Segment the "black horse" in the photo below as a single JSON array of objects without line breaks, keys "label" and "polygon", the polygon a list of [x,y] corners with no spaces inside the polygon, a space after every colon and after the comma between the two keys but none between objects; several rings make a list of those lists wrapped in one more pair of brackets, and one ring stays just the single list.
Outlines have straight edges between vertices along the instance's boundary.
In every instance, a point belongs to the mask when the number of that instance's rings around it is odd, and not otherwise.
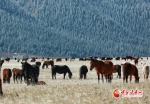
[{"label": "black horse", "polygon": [[114,65],[114,72],[113,73],[117,72],[117,74],[118,72],[117,79],[119,75],[119,79],[121,79],[121,65]]},{"label": "black horse", "polygon": [[79,75],[81,80],[84,76],[84,79],[86,79],[86,75],[88,71],[88,69],[86,65],[82,65],[79,70]]},{"label": "black horse", "polygon": [[[28,86],[30,83],[37,84],[38,82],[39,70],[39,66],[35,65],[31,65],[27,62],[21,62],[22,64],[22,69],[24,74],[25,80]],[[29,81],[29,79],[30,79],[30,80]]]},{"label": "black horse", "polygon": [[65,65],[61,66],[57,65],[54,65],[50,68],[52,68],[52,80],[55,75],[55,80],[56,78],[56,73],[63,74],[64,74],[64,80],[67,72],[69,77],[71,80],[72,74],[72,73],[69,68],[69,67]]}]

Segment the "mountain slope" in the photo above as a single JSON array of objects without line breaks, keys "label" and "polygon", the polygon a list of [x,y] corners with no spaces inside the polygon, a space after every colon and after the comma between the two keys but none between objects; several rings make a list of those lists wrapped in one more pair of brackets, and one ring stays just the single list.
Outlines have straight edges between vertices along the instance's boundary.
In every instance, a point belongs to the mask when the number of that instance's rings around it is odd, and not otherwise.
[{"label": "mountain slope", "polygon": [[88,0],[66,0],[64,1],[60,0],[54,1],[56,0],[20,0],[22,1],[14,0],[10,0],[4,1],[0,0],[0,21],[1,19],[0,32],[1,36],[0,43],[0,51],[5,53],[8,49],[12,52],[22,52],[36,54],[51,56],[73,56],[77,57],[94,56],[110,56],[114,57],[119,55],[120,56],[130,55],[137,56],[148,56],[150,52],[148,48],[150,42],[148,40],[150,37],[149,33],[150,33],[149,25],[150,21],[150,13],[149,9],[150,3],[143,0],[136,0],[132,1],[124,0]]}]

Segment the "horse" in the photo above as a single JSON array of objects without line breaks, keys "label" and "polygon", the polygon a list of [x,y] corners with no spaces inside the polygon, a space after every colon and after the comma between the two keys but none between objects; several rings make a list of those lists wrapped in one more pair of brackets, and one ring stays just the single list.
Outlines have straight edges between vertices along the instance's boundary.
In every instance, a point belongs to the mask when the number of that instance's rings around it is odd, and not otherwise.
[{"label": "horse", "polygon": [[23,57],[22,62],[25,61],[25,63],[28,59],[29,58],[24,58]]},{"label": "horse", "polygon": [[42,70],[43,68],[44,70],[45,64],[47,69],[49,65],[53,66],[54,65],[54,61],[50,60],[48,60],[44,62],[42,66]]},{"label": "horse", "polygon": [[43,81],[39,81],[38,80],[37,85],[45,85],[47,84]]},{"label": "horse", "polygon": [[0,60],[0,95],[3,95],[2,86],[1,73],[1,68],[4,62],[4,60]]},{"label": "horse", "polygon": [[10,58],[8,57],[4,60],[9,62],[10,60]]},{"label": "horse", "polygon": [[61,63],[62,59],[61,58],[57,58],[56,61],[56,62],[60,61]]},{"label": "horse", "polygon": [[33,58],[32,57],[31,62],[35,62],[36,60],[37,59]]},{"label": "horse", "polygon": [[144,75],[144,79],[148,79],[150,67],[148,65],[147,66],[145,62],[143,65],[142,71]]},{"label": "horse", "polygon": [[12,71],[14,84],[16,80],[17,84],[18,83],[18,79],[17,81],[18,77],[20,79],[20,83],[22,83],[22,78],[24,75],[23,70],[17,68],[13,68]]},{"label": "horse", "polygon": [[102,76],[102,81],[104,82],[103,78],[103,74],[106,78],[106,82],[109,81],[107,82],[111,82],[113,70],[113,63],[111,61],[107,60],[103,62],[103,61],[94,60],[92,59],[90,63],[90,69],[91,71],[94,67],[95,68],[97,73],[98,79],[98,84],[100,79],[99,75],[101,74]]},{"label": "horse", "polygon": [[[29,83],[37,84],[38,80],[39,72],[40,74],[39,70],[39,66],[35,65],[31,65],[27,62],[21,62],[22,66],[22,69],[24,74],[25,80],[27,84],[27,86],[31,84]],[[30,79],[30,80],[29,81],[29,79]]]},{"label": "horse", "polygon": [[36,65],[40,67],[41,66],[41,62],[38,61],[34,63],[36,64]]},{"label": "horse", "polygon": [[72,74],[72,73],[67,65],[63,65],[61,66],[57,65],[53,65],[51,68],[52,74],[52,79],[55,77],[56,80],[56,73],[63,74],[64,74],[64,78],[63,78],[64,80],[67,72],[69,77],[71,80]]},{"label": "horse", "polygon": [[118,79],[118,75],[120,80],[121,78],[121,65],[117,65],[119,64],[115,65],[114,65],[113,69],[114,67],[113,73],[117,73],[116,72],[118,73],[117,77]]},{"label": "horse", "polygon": [[82,79],[84,75],[84,79],[86,79],[86,75],[88,71],[88,69],[86,65],[82,65],[79,70],[79,78]]},{"label": "horse", "polygon": [[136,66],[135,65],[128,62],[127,62],[123,64],[122,65],[123,78],[123,82],[125,82],[125,79],[127,84],[128,80],[128,76],[130,75],[130,83],[132,79],[132,75],[136,76],[135,77],[135,83],[139,83],[139,78],[140,78],[138,74],[138,70]]},{"label": "horse", "polygon": [[137,58],[135,58],[134,61],[135,65],[139,65],[138,64],[139,57]]},{"label": "horse", "polygon": [[3,71],[3,83],[7,83],[5,82],[10,83],[10,79],[12,75],[11,69],[7,68],[6,67]]}]

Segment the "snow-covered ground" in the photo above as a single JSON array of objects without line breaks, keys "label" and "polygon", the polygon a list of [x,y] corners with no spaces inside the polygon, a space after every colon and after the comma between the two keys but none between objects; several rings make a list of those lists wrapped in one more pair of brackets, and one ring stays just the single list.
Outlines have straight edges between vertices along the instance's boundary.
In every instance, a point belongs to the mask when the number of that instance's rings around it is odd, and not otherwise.
[{"label": "snow-covered ground", "polygon": [[[100,83],[98,83],[96,71],[94,70],[90,71],[89,69],[90,65],[90,61],[80,61],[77,59],[74,61],[65,61],[63,58],[62,62],[56,62],[54,59],[54,64],[57,65],[68,65],[73,74],[72,79],[69,79],[67,74],[65,80],[63,79],[63,75],[61,74],[56,74],[57,79],[56,80],[52,80],[51,73],[51,66],[49,66],[49,69],[42,69],[42,67],[40,67],[40,73],[39,80],[45,81],[47,85],[28,86],[23,82],[22,84],[18,83],[13,83],[13,79],[11,77],[11,83],[9,84],[4,84],[2,85],[4,94],[0,99],[0,104],[53,104],[150,104],[150,82],[144,80],[142,72],[142,67],[141,63],[144,62],[148,63],[150,66],[150,59],[148,60],[144,57],[144,61],[140,61],[138,65],[137,66],[139,72],[140,80],[139,84],[135,84],[134,81],[134,77],[132,77],[132,82],[127,83],[123,83],[123,79],[122,78],[120,79],[116,78],[117,74],[118,73],[113,73],[114,77],[112,81],[112,83],[108,83],[104,82],[103,84],[101,80],[100,79]],[[122,98],[122,95],[118,98],[114,98],[113,94],[113,90],[117,88],[121,90],[139,90],[143,90],[143,96],[139,98],[135,97],[127,98]],[[2,69],[7,68],[13,69],[14,68],[21,68],[21,64],[19,61],[19,63],[15,60],[10,60],[10,62],[4,62]],[[89,71],[88,71],[86,80],[80,80],[79,77],[79,69],[82,65],[87,65]],[[126,62],[123,60],[112,60],[113,64],[120,64]],[[32,64],[34,64],[34,63],[29,60],[28,62]],[[133,61],[129,61],[127,62],[133,63]],[[43,61],[39,60],[36,61],[41,61],[43,64]]]}]

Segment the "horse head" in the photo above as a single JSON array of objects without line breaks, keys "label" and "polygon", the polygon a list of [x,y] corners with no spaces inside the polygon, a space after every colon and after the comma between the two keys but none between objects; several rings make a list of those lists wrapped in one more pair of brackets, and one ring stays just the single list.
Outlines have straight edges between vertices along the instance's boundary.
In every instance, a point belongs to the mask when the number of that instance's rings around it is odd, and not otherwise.
[{"label": "horse head", "polygon": [[22,66],[22,69],[24,73],[27,68],[28,63],[26,62],[21,62]]},{"label": "horse head", "polygon": [[138,77],[135,79],[135,83],[139,83],[139,81],[140,77]]},{"label": "horse head", "polygon": [[72,77],[72,73],[70,72],[68,76],[71,80]]},{"label": "horse head", "polygon": [[92,70],[95,66],[95,60],[93,59],[91,59],[90,66],[90,70]]}]

